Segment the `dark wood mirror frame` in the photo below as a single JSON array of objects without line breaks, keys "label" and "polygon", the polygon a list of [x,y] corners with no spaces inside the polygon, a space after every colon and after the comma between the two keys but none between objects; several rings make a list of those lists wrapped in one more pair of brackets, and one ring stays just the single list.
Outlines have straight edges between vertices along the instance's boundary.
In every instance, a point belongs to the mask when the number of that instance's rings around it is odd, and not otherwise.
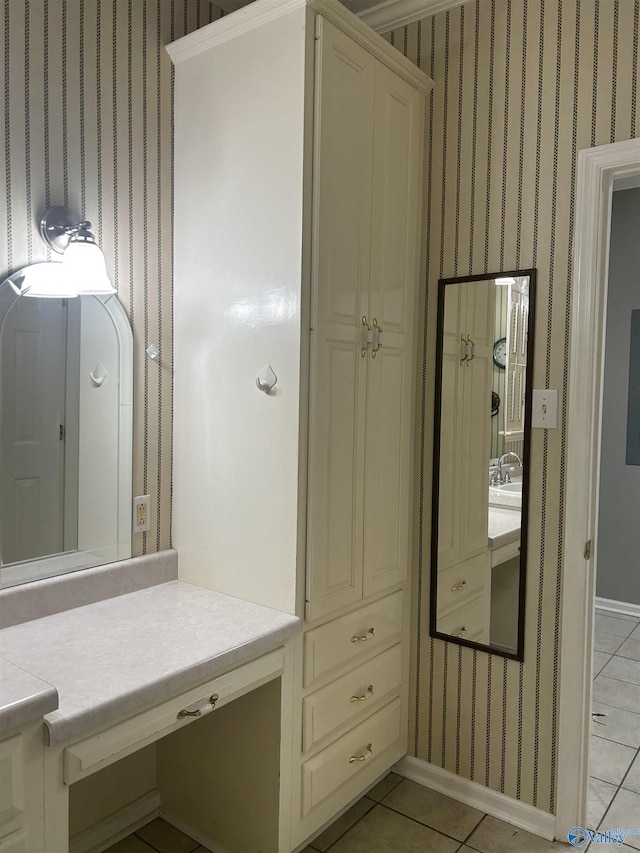
[{"label": "dark wood mirror frame", "polygon": [[[536,280],[536,269],[526,269],[441,279],[438,284],[437,332],[436,343],[436,371],[434,417],[434,457],[432,495],[431,575],[430,590],[430,635],[435,638],[520,661],[524,659],[524,625],[526,590],[526,574],[531,444],[532,379]],[[526,386],[524,398],[524,427],[522,465],[522,483],[518,593],[517,646],[514,652],[502,647],[483,643],[437,630],[438,557],[439,551],[438,539],[440,516],[440,483],[442,428],[442,405],[445,295],[449,285],[489,281],[509,277],[529,277],[529,293],[526,356]],[[486,459],[487,481],[487,495],[489,491],[488,473],[490,460]],[[488,402],[487,418],[491,418],[491,410]]]}]

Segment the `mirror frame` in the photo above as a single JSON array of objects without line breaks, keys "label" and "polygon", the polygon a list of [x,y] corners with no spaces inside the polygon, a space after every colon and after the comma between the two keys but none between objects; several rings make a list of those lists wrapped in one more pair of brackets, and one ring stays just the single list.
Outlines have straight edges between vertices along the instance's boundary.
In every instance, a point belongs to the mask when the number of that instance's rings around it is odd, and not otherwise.
[{"label": "mirror frame", "polygon": [[[118,344],[118,483],[117,540],[113,545],[117,551],[116,562],[132,556],[132,535],[133,441],[133,335],[129,318],[116,293],[105,295],[86,295],[79,298],[97,300],[111,322]],[[0,563],[0,589],[79,571],[96,565],[92,559],[78,560],[78,564],[68,568],[70,556],[90,553],[80,549],[4,564]],[[25,298],[20,292],[20,284],[28,267],[23,267],[0,281],[0,287],[5,286],[12,288],[14,297],[0,321],[0,332],[10,308],[17,299]],[[50,562],[50,570],[35,577],[6,581],[6,577],[23,568],[43,566]],[[99,565],[107,565],[115,561],[110,560]]]},{"label": "mirror frame", "polygon": [[[434,386],[434,427],[433,450],[431,552],[430,583],[430,636],[445,641],[510,659],[523,662],[524,655],[526,588],[526,567],[527,561],[531,444],[531,428],[533,381],[533,349],[535,325],[536,269],[520,269],[438,279],[435,381]],[[436,627],[437,611],[438,553],[440,466],[442,375],[445,294],[447,285],[493,280],[497,278],[529,276],[529,308],[527,350],[527,377],[525,397],[524,449],[523,456],[520,550],[518,605],[518,630],[516,652],[511,652],[485,644],[439,632]],[[487,489],[489,464],[487,459]]]}]

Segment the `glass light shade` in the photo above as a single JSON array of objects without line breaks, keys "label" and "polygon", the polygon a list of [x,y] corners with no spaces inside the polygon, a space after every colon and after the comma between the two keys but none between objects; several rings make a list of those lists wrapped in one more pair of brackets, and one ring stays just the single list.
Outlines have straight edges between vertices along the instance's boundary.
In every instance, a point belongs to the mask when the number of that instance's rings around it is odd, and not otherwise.
[{"label": "glass light shade", "polygon": [[506,286],[511,285],[516,283],[516,279],[512,277],[504,277],[502,278],[496,278],[494,283],[498,286]]},{"label": "glass light shade", "polygon": [[52,262],[30,265],[25,273],[20,285],[20,294],[26,297],[43,298],[54,298],[63,299],[76,297],[78,294],[73,281],[67,274],[62,263]]},{"label": "glass light shade", "polygon": [[108,277],[103,253],[95,242],[89,241],[76,241],[72,239],[64,253],[63,266],[73,284],[78,295],[105,295],[117,293]]}]

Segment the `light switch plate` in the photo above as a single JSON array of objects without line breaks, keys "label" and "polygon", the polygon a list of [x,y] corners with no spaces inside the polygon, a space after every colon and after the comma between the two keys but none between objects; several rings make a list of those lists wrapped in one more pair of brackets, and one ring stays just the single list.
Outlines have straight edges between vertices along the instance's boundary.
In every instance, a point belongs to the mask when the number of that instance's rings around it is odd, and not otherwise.
[{"label": "light switch plate", "polygon": [[558,391],[547,389],[537,390],[533,389],[532,412],[532,428],[553,429],[557,429],[558,405]]}]

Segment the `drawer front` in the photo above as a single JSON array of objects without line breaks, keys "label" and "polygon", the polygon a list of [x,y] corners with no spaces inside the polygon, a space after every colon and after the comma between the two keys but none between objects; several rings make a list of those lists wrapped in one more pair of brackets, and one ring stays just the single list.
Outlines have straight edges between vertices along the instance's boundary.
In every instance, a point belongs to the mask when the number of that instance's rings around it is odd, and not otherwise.
[{"label": "drawer front", "polygon": [[437,630],[448,635],[478,642],[489,642],[489,610],[488,605],[490,600],[488,595],[482,594],[461,607],[454,610],[444,617],[437,617]]},{"label": "drawer front", "polygon": [[283,668],[283,650],[276,650],[167,701],[71,746],[64,750],[64,782],[70,784],[122,758],[206,714],[280,675]]},{"label": "drawer front", "polygon": [[402,646],[398,644],[349,673],[337,679],[304,699],[302,704],[303,710],[303,750],[307,751],[322,739],[329,736],[346,723],[355,724],[369,713],[372,706],[379,705],[386,699],[399,692],[402,678]]},{"label": "drawer front", "polygon": [[438,572],[438,612],[444,612],[459,607],[483,593],[490,582],[490,560],[489,551]]},{"label": "drawer front", "polygon": [[400,634],[402,625],[402,592],[398,591],[392,595],[306,633],[304,640],[304,687],[338,667],[362,657],[374,647]]},{"label": "drawer front", "polygon": [[302,764],[302,816],[304,817],[343,784],[353,778],[366,767],[368,761],[374,759],[395,743],[401,737],[401,702],[396,699],[325,749]]},{"label": "drawer front", "polygon": [[23,746],[22,741],[22,736],[18,734],[0,742],[0,837],[2,833],[2,826],[22,814],[24,810]]}]

